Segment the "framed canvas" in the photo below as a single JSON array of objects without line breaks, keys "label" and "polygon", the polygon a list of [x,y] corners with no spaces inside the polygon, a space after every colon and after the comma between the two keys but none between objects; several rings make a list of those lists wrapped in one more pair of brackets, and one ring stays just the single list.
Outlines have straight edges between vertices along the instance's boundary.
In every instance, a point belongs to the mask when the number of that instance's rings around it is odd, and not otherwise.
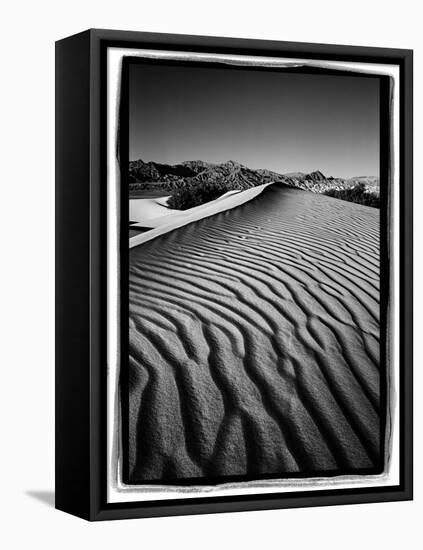
[{"label": "framed canvas", "polygon": [[56,42],[56,508],[89,520],[96,520],[406,500],[412,499],[412,52],[407,50],[97,30],[90,30]]}]

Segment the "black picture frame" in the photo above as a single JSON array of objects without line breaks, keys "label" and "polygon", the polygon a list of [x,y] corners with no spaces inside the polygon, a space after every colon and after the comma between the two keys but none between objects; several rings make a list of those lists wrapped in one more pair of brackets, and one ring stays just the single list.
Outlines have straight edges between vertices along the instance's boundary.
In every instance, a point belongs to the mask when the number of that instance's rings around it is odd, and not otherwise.
[{"label": "black picture frame", "polygon": [[[91,521],[100,520],[345,504],[407,500],[412,498],[412,168],[412,101],[413,55],[411,50],[174,35],[92,29],[56,42],[56,508]],[[288,57],[397,65],[400,72],[400,230],[400,404],[399,413],[400,435],[400,482],[398,486],[321,490],[241,496],[195,498],[145,502],[107,503],[106,488],[107,402],[106,398],[107,368],[107,292],[107,236],[106,149],[107,51],[109,47],[133,48],[275,57]],[[121,251],[127,247],[125,234],[121,243]]]}]

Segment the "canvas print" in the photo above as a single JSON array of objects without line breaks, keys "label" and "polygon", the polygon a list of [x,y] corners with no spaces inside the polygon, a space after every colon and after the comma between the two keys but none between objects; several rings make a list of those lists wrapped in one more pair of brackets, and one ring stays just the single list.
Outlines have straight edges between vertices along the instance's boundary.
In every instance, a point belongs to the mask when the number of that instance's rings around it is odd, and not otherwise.
[{"label": "canvas print", "polygon": [[129,61],[122,87],[119,139],[122,183],[123,241],[129,276],[127,292],[122,296],[124,345],[120,381],[122,425],[122,469],[124,484],[197,484],[233,481],[375,474],[383,472],[386,449],[386,361],[387,241],[386,224],[388,148],[382,132],[385,101],[383,79],[379,76],[314,69],[260,69],[196,63],[153,63],[136,59]]}]

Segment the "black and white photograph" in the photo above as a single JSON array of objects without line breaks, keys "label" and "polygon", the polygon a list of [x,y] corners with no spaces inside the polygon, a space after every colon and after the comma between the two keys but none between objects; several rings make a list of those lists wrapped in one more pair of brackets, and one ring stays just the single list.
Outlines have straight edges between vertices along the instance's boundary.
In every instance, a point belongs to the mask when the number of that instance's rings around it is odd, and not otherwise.
[{"label": "black and white photograph", "polygon": [[57,271],[56,314],[56,508],[92,521],[395,501],[412,499],[412,85],[412,51],[406,50],[118,31],[95,29],[58,41],[56,58],[58,110],[56,192]]},{"label": "black and white photograph", "polygon": [[414,122],[422,120],[423,71],[422,24],[416,0],[341,3],[330,0],[292,2],[231,0],[134,2],[24,0],[4,5],[2,41],[2,236],[1,257],[2,360],[1,549],[134,550],[138,546],[151,550],[269,550],[278,545],[294,550],[392,550],[416,548],[423,508],[422,439],[423,400],[419,400],[420,358],[420,242],[423,238],[421,154],[423,134]]},{"label": "black and white photograph", "polygon": [[123,206],[129,224],[122,228],[122,246],[127,246],[128,289],[121,298],[123,339],[120,390],[122,410],[122,478],[125,485],[162,484],[209,484],[275,479],[378,475],[385,470],[389,444],[388,403],[389,356],[387,343],[389,286],[388,219],[390,158],[389,129],[390,80],[387,76],[310,67],[260,68],[208,63],[172,62],[124,58],[118,135]]}]

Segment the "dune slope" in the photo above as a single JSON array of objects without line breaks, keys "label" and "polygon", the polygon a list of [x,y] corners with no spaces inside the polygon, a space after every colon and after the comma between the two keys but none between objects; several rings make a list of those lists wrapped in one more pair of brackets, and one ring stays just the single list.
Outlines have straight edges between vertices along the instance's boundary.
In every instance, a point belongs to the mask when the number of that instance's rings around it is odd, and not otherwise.
[{"label": "dune slope", "polygon": [[333,474],[380,470],[381,464],[379,341],[379,210],[275,184],[249,203],[185,226],[130,250],[130,349],[127,398],[123,416],[128,438],[124,459],[126,483],[240,476],[275,476]]}]

